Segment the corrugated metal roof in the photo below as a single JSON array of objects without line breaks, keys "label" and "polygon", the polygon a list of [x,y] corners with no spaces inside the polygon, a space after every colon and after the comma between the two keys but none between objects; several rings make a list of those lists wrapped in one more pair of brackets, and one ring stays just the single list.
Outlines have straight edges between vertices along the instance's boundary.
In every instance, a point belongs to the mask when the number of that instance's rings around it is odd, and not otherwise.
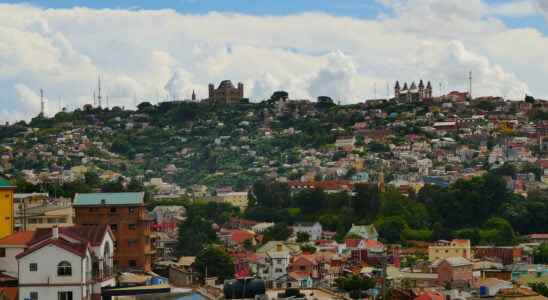
[{"label": "corrugated metal roof", "polygon": [[0,178],[0,188],[15,188],[15,186],[9,181],[8,180],[1,177]]},{"label": "corrugated metal roof", "polygon": [[129,192],[125,193],[98,193],[76,194],[74,199],[73,206],[85,206],[108,205],[140,205],[144,203],[144,192]]}]

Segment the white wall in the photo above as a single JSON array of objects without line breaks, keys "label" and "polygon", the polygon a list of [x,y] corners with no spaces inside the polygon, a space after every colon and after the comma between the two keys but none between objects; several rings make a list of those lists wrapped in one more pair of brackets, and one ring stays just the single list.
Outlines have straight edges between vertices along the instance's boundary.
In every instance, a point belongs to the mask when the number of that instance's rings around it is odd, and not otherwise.
[{"label": "white wall", "polygon": [[[83,282],[83,270],[82,265],[83,259],[77,255],[56,246],[50,244],[24,257],[19,260],[19,284],[48,284],[80,283]],[[68,261],[72,266],[72,276],[57,276],[57,265],[62,261]],[[35,272],[29,272],[29,263],[38,263],[38,270]]]},{"label": "white wall", "polygon": [[5,271],[8,275],[17,276],[18,274],[18,265],[15,256],[22,252],[25,249],[22,247],[4,247],[6,250],[6,256],[4,257],[0,257],[0,270]]},{"label": "white wall", "polygon": [[30,299],[30,292],[38,292],[38,300],[53,300],[58,299],[58,292],[63,291],[73,291],[73,300],[79,300],[83,299],[82,296],[83,292],[85,297],[89,292],[84,291],[87,289],[79,286],[53,286],[51,287],[19,287],[19,300]]}]

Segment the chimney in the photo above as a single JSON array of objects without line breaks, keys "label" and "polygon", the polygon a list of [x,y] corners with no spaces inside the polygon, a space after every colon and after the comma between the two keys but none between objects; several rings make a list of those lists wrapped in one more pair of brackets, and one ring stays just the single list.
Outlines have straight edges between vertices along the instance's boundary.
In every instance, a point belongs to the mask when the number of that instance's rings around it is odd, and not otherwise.
[{"label": "chimney", "polygon": [[283,250],[283,245],[281,244],[277,244],[276,247],[277,251],[280,252]]},{"label": "chimney", "polygon": [[52,239],[58,239],[59,237],[59,228],[58,226],[54,226],[52,229]]}]

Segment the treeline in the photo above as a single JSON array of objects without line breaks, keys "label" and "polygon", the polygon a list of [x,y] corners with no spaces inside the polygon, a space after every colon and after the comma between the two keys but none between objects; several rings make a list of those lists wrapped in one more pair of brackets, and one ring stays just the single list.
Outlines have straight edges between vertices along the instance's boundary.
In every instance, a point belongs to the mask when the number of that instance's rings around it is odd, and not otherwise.
[{"label": "treeline", "polygon": [[548,230],[548,195],[543,191],[531,191],[527,199],[507,189],[505,180],[499,175],[489,173],[481,177],[476,177],[469,180],[460,179],[448,188],[426,185],[416,194],[412,192],[406,196],[396,189],[389,188],[382,193],[375,184],[357,184],[351,194],[345,192],[329,194],[321,190],[306,190],[292,194],[285,183],[263,181],[255,183],[250,192],[250,204],[245,214],[246,218],[262,221],[271,221],[288,224],[305,221],[310,222],[319,221],[326,230],[337,231],[337,239],[342,239],[352,224],[375,224],[382,238],[389,242],[402,242],[408,240],[426,240],[447,239],[455,237],[469,238],[476,244],[490,244],[505,245],[514,243],[519,235],[535,232],[544,232]]}]

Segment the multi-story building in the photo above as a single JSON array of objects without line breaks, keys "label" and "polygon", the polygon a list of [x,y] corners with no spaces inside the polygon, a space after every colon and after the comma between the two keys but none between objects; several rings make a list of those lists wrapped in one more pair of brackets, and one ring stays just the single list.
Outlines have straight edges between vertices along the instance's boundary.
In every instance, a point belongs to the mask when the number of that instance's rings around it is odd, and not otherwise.
[{"label": "multi-story building", "polygon": [[297,235],[300,233],[304,233],[308,235],[310,240],[314,241],[317,240],[321,239],[322,235],[322,228],[321,223],[317,222],[315,223],[297,223],[293,228],[293,232]]},{"label": "multi-story building", "polygon": [[440,259],[444,259],[452,257],[462,257],[467,259],[471,259],[471,247],[470,240],[460,239],[456,239],[449,242],[441,242],[434,246],[429,246],[428,251],[428,257],[430,262],[432,262]]},{"label": "multi-story building", "polygon": [[16,187],[7,180],[0,177],[0,238],[5,237],[13,233],[14,223],[14,212],[13,197]]},{"label": "multi-story building", "polygon": [[34,300],[45,299],[74,300],[96,300],[101,299],[101,290],[106,287],[114,287],[116,283],[113,270],[113,254],[114,238],[108,226],[101,225],[85,227],[81,226],[45,228],[37,230],[27,249],[16,256],[19,273],[19,300],[30,299]]},{"label": "multi-story building", "polygon": [[213,199],[217,202],[223,203],[227,203],[237,207],[241,209],[242,211],[246,209],[248,205],[248,192],[226,192],[222,193],[218,193]]},{"label": "multi-story building", "polygon": [[115,253],[114,264],[121,270],[134,270],[147,272],[151,270],[151,264],[153,252],[151,240],[151,230],[152,220],[149,216],[144,203],[144,193],[91,193],[87,194],[76,194],[73,205],[75,209],[76,220],[76,224],[84,226],[103,225],[109,225],[116,238]]}]

